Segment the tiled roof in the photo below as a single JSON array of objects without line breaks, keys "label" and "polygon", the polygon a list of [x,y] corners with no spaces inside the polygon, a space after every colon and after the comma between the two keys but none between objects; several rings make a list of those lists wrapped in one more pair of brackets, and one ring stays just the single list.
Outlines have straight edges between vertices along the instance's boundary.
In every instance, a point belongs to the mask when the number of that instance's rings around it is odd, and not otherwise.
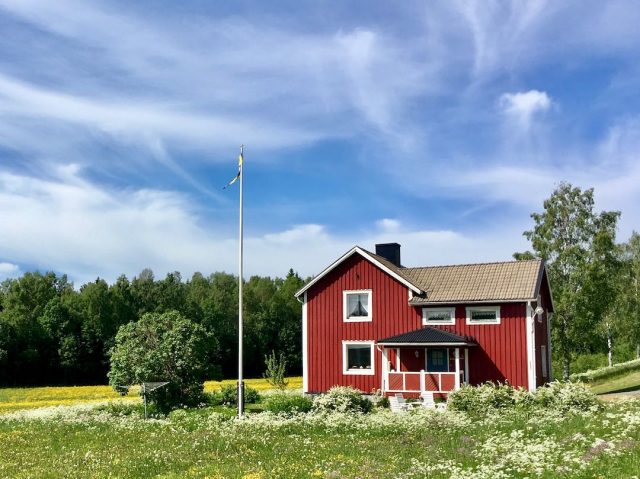
[{"label": "tiled roof", "polygon": [[473,341],[461,336],[442,330],[437,329],[430,327],[424,327],[417,330],[394,336],[378,341],[379,344],[437,344],[441,343],[446,344],[471,344]]},{"label": "tiled roof", "polygon": [[530,260],[528,261],[517,261],[413,268],[398,268],[400,274],[425,292],[425,296],[415,296],[410,303],[417,305],[435,303],[473,302],[509,301],[535,299],[539,284],[542,278],[543,264],[542,260]]}]

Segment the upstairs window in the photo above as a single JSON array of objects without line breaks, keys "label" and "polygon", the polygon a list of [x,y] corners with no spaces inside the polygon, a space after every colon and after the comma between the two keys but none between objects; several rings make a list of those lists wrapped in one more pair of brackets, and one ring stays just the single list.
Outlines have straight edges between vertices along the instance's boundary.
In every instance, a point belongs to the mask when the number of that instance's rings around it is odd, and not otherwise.
[{"label": "upstairs window", "polygon": [[500,306],[491,306],[489,307],[467,307],[467,312],[466,323],[469,325],[496,324],[500,324]]},{"label": "upstairs window", "polygon": [[452,308],[423,308],[422,311],[423,325],[455,325],[455,308],[451,307]]},{"label": "upstairs window", "polygon": [[357,291],[345,291],[343,295],[344,322],[357,322],[372,321],[372,313],[371,290],[359,290]]}]

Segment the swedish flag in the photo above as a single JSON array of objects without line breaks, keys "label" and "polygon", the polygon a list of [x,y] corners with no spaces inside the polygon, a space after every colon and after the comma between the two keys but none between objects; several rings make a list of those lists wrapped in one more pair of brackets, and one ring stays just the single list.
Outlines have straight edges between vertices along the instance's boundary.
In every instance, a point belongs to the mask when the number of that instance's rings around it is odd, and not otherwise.
[{"label": "swedish flag", "polygon": [[223,189],[227,188],[233,184],[240,178],[242,170],[243,158],[243,153],[241,152],[239,156],[238,165],[239,170],[237,174]]}]

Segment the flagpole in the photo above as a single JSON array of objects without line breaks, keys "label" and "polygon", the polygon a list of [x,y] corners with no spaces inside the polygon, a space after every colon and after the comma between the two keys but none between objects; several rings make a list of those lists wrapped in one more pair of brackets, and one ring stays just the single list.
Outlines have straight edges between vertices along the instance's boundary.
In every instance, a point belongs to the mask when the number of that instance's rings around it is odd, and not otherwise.
[{"label": "flagpole", "polygon": [[[243,369],[243,177],[243,165],[244,161],[241,161],[239,167],[240,192],[239,211],[239,268],[238,291],[239,296],[238,323],[238,392],[237,397],[238,417],[241,418],[244,416],[244,392]],[[243,158],[243,144],[240,148],[240,157]]]}]

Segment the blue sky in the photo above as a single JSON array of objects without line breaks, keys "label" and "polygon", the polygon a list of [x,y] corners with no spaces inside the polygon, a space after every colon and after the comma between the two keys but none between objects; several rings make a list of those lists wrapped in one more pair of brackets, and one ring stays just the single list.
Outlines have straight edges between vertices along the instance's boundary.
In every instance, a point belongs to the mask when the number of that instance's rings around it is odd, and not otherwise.
[{"label": "blue sky", "polygon": [[236,271],[237,189],[220,189],[234,174],[239,144],[246,144],[246,273],[283,276],[291,266],[305,276],[316,273],[355,243],[371,249],[376,242],[399,241],[405,265],[423,265],[510,259],[512,252],[529,247],[521,233],[532,225],[529,217],[562,179],[595,190],[597,208],[622,210],[619,238],[624,241],[640,223],[640,65],[640,6],[634,2],[528,2],[444,1],[422,2],[104,2],[0,0],[0,279],[35,269],[65,272],[78,283],[101,277],[111,280],[151,267],[159,278],[176,269],[188,277],[195,271]]}]

